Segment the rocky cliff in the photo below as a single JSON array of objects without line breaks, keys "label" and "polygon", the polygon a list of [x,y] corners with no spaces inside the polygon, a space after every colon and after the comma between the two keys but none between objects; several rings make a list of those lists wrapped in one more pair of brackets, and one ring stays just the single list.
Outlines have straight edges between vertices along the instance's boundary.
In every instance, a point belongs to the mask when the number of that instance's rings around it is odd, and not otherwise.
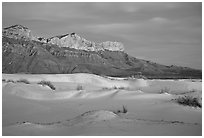
[{"label": "rocky cliff", "polygon": [[113,51],[124,51],[124,47],[122,43],[118,42],[110,42],[110,41],[99,43],[92,42],[85,39],[74,33],[70,33],[72,34],[60,35],[62,36],[57,36],[50,38],[46,39],[49,40],[46,42],[53,44],[55,44],[61,47],[67,47],[81,50],[92,51],[102,51],[106,50]]},{"label": "rocky cliff", "polygon": [[31,33],[31,29],[30,31],[28,28],[21,25],[15,25],[5,28],[3,28],[3,36],[10,37],[8,38],[23,39],[33,39],[33,37]]},{"label": "rocky cliff", "polygon": [[110,41],[99,43],[92,42],[85,39],[74,33],[67,34],[58,36],[55,36],[50,38],[36,37],[32,35],[31,30],[28,29],[28,28],[21,25],[14,25],[3,29],[3,35],[9,37],[9,38],[22,39],[28,39],[41,42],[46,43],[57,45],[60,47],[65,47],[72,48],[80,50],[93,51],[102,51],[106,50],[113,51],[124,51],[124,47],[122,43],[118,42],[112,42]]},{"label": "rocky cliff", "polygon": [[101,75],[116,76],[125,77],[135,75],[141,75],[145,76],[149,78],[201,78],[202,74],[201,70],[197,70],[185,67],[171,66],[167,66],[144,60],[135,58],[130,56],[124,52],[124,47],[121,43],[117,42],[108,42],[97,43],[89,41],[81,37],[74,33],[48,38],[38,37],[34,37],[29,29],[20,25],[17,25],[9,27],[3,29],[2,42],[2,73],[34,73],[38,74],[43,73],[77,73],[81,72],[86,73],[91,73]]}]

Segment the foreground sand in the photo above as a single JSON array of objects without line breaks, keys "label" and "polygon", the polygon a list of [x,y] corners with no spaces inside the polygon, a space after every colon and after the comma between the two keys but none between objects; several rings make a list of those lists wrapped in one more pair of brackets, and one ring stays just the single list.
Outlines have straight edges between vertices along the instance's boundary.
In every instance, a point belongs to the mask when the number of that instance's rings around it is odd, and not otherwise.
[{"label": "foreground sand", "polygon": [[[66,75],[62,74],[54,75],[45,75],[3,74],[2,79],[11,80],[27,79],[31,84],[4,82],[2,84],[2,109],[3,135],[167,135],[202,135],[202,112],[201,108],[179,105],[173,99],[174,99],[180,96],[189,95],[199,98],[201,103],[202,93],[202,83],[198,80],[190,81],[192,80],[144,80],[140,79],[136,80],[132,80],[112,78],[106,78],[90,74],[81,74],[70,74]],[[47,87],[40,86],[40,85],[36,83],[42,80],[51,81],[56,88],[54,91]],[[127,108],[128,112],[126,113],[117,113],[118,110],[122,110],[123,105]],[[82,86],[82,90],[77,90],[77,86]]]}]

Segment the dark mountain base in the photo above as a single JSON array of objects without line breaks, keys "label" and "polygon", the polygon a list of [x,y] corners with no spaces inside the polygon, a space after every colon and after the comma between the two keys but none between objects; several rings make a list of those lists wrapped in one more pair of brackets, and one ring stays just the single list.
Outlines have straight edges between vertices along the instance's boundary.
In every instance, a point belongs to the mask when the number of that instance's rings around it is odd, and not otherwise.
[{"label": "dark mountain base", "polygon": [[182,78],[197,78],[202,79],[202,74],[201,70],[197,70],[185,67],[171,66],[167,66],[154,63],[149,61],[143,60],[128,56],[125,52],[119,51],[107,51],[109,50],[95,52],[93,51],[87,51],[61,47],[54,45],[26,39],[20,39],[10,38],[3,36],[2,41],[2,73],[18,73],[41,74],[56,74],[79,73],[91,73],[99,75],[111,76],[120,77],[128,77],[133,76],[137,77],[140,76],[144,76],[148,78],[169,78],[173,79]]}]

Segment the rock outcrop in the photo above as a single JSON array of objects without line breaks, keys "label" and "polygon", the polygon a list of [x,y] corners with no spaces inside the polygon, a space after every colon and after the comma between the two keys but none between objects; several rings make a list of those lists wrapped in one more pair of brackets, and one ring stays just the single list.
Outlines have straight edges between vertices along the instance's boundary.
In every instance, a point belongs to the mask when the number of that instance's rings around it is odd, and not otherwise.
[{"label": "rock outcrop", "polygon": [[124,51],[124,47],[122,43],[118,42],[110,42],[110,41],[99,43],[92,42],[85,39],[74,33],[70,33],[72,34],[69,34],[58,36],[53,37],[48,39],[48,43],[55,44],[61,47],[67,47],[81,50],[92,51],[102,51],[106,50],[113,51]]},{"label": "rock outcrop", "polygon": [[21,25],[14,25],[3,29],[3,36],[6,36],[10,38],[21,39],[33,39],[33,37],[31,33],[31,29],[30,31],[28,28]]},{"label": "rock outcrop", "polygon": [[38,41],[43,43],[47,43],[47,39],[43,37],[34,37],[33,40]]},{"label": "rock outcrop", "polygon": [[87,40],[74,33],[70,33],[72,34],[69,34],[58,36],[53,37],[48,39],[48,43],[55,44],[59,46],[60,47],[65,47],[77,49],[81,50],[92,51],[98,51],[103,50],[103,48],[95,43]]},{"label": "rock outcrop", "polygon": [[113,51],[124,51],[124,47],[122,43],[118,42],[110,42],[110,41],[99,43],[92,42],[85,39],[81,37],[75,33],[66,34],[64,35],[56,36],[49,38],[38,37],[34,37],[31,32],[28,28],[21,25],[16,25],[6,28],[3,29],[3,35],[9,37],[9,38],[22,39],[28,39],[37,41],[41,42],[46,43],[57,45],[60,47],[64,47],[76,49],[80,50],[91,51],[102,51],[106,50]]},{"label": "rock outcrop", "polygon": [[102,45],[103,48],[107,50],[114,51],[124,51],[124,47],[122,43],[121,42],[117,42],[105,41],[107,42],[103,42],[99,44]]}]

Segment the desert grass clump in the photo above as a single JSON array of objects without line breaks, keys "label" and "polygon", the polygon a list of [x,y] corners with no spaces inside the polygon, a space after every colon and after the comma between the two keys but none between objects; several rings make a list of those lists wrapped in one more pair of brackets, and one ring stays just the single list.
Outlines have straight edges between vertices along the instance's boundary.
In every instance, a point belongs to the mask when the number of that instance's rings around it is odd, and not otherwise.
[{"label": "desert grass clump", "polygon": [[10,82],[15,83],[15,81],[10,79],[6,81],[9,83]]},{"label": "desert grass clump", "polygon": [[21,79],[19,80],[16,81],[20,83],[30,84],[30,82],[28,80],[24,79]]},{"label": "desert grass clump", "polygon": [[113,88],[114,89],[118,89],[115,85]]},{"label": "desert grass clump", "polygon": [[79,91],[79,90],[83,90],[83,89],[82,85],[78,85],[76,89]]},{"label": "desert grass clump", "polygon": [[43,80],[37,83],[43,86],[47,86],[51,88],[53,90],[55,90],[56,89],[53,84],[49,81],[45,81]]},{"label": "desert grass clump", "polygon": [[113,112],[116,114],[124,113],[122,114],[124,114],[128,112],[127,107],[123,105],[122,110],[118,110]]},{"label": "desert grass clump", "polygon": [[104,87],[103,86],[102,90],[110,90],[112,88]]},{"label": "desert grass clump", "polygon": [[118,89],[119,89],[123,90],[127,88],[123,87],[118,87]]},{"label": "desert grass clump", "polygon": [[123,108],[122,113],[127,113],[127,106],[126,108],[123,104]]},{"label": "desert grass clump", "polygon": [[118,89],[123,90],[128,88],[125,87],[121,87],[123,86],[119,87],[114,86],[114,87],[111,88],[114,89]]},{"label": "desert grass clump", "polygon": [[202,108],[202,106],[199,102],[199,99],[195,97],[189,96],[185,96],[183,97],[179,97],[176,99],[175,100],[177,103],[182,105],[196,107]]},{"label": "desert grass clump", "polygon": [[170,88],[164,87],[166,88],[162,88],[159,93],[161,94],[166,93],[170,93]]}]

